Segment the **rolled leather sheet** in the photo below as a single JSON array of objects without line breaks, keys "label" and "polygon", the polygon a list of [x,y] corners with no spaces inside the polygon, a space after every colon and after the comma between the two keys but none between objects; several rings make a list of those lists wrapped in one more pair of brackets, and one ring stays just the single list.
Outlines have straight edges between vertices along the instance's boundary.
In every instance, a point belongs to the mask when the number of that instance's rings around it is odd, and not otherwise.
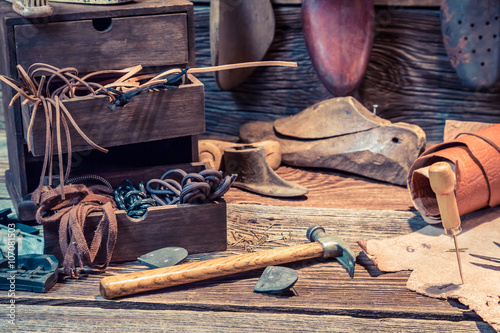
[{"label": "rolled leather sheet", "polygon": [[435,194],[431,189],[428,176],[428,168],[433,164],[440,161],[448,162],[455,172],[456,180],[456,198],[460,216],[489,206],[495,206],[500,204],[500,123],[473,133],[463,133],[453,140],[436,145],[425,151],[412,165],[408,174],[408,188],[414,205],[428,224],[442,223]]}]

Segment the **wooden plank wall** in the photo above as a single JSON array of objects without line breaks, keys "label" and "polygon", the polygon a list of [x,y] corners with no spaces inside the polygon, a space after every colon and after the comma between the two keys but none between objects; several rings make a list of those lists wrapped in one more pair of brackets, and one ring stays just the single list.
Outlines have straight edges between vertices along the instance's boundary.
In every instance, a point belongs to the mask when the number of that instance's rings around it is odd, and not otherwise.
[{"label": "wooden plank wall", "polygon": [[[482,91],[471,91],[462,86],[449,62],[442,42],[440,26],[438,0],[415,1],[411,0],[376,0],[376,36],[365,79],[356,95],[370,110],[374,103],[378,105],[377,114],[392,121],[401,121],[419,125],[424,129],[429,141],[441,141],[445,119],[500,122],[500,84]],[[299,68],[259,68],[244,84],[232,91],[219,91],[212,74],[197,75],[205,85],[207,134],[218,135],[238,135],[239,126],[249,121],[260,120],[270,120],[294,114],[317,102],[333,97],[320,83],[310,61],[302,35],[300,15],[300,0],[273,0],[277,24],[274,41],[264,60],[285,60],[298,62]],[[195,0],[197,67],[210,66],[209,15],[209,0]],[[0,117],[0,128],[4,127],[2,111]]]},{"label": "wooden plank wall", "polygon": [[[398,6],[380,5],[376,6],[376,35],[372,52],[365,78],[356,96],[370,109],[377,103],[377,114],[394,122],[399,121],[417,124],[423,128],[429,141],[441,141],[445,119],[478,121],[500,123],[500,85],[479,91],[471,91],[462,86],[448,60],[441,35],[438,0],[424,2],[431,7],[405,6],[416,5],[414,1],[391,1]],[[277,26],[274,40],[264,60],[280,60],[297,61],[299,68],[258,68],[247,81],[233,91],[219,91],[212,74],[198,76],[205,85],[207,133],[217,135],[237,135],[239,127],[246,122],[256,120],[270,120],[294,114],[315,103],[332,97],[320,83],[312,66],[305,46],[301,29],[300,6],[296,1],[286,0],[274,5]],[[197,67],[210,66],[209,25],[209,4],[205,1],[195,1]]]}]

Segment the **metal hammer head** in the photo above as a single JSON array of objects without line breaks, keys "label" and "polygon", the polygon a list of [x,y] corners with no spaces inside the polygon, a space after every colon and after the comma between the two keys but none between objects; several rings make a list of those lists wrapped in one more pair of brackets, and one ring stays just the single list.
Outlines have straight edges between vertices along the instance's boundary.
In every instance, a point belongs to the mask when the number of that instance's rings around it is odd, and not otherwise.
[{"label": "metal hammer head", "polygon": [[307,231],[307,238],[313,242],[318,241],[323,247],[324,253],[323,257],[328,258],[334,258],[342,264],[352,278],[354,274],[355,264],[355,254],[345,242],[339,238],[332,235],[326,234],[324,228],[317,226],[311,226]]}]

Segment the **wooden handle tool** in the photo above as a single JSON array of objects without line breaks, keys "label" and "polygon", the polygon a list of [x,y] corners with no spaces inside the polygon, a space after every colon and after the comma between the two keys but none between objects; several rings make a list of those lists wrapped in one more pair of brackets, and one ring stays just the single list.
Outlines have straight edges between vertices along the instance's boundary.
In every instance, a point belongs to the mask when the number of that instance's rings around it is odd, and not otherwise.
[{"label": "wooden handle tool", "polygon": [[233,274],[271,266],[307,259],[319,257],[335,257],[347,270],[352,278],[354,272],[355,260],[355,255],[346,243],[331,235],[327,235],[322,227],[310,227],[307,233],[308,238],[313,243],[278,248],[270,250],[196,262],[175,266],[117,275],[103,278],[100,284],[100,294],[107,299],[112,299],[141,292],[154,290]]},{"label": "wooden handle tool", "polygon": [[432,189],[436,195],[437,200],[443,226],[447,235],[453,236],[454,240],[460,275],[462,283],[464,283],[461,264],[456,235],[462,231],[461,222],[454,190],[456,181],[454,172],[449,164],[445,162],[438,162],[430,166],[429,171],[429,180]]}]

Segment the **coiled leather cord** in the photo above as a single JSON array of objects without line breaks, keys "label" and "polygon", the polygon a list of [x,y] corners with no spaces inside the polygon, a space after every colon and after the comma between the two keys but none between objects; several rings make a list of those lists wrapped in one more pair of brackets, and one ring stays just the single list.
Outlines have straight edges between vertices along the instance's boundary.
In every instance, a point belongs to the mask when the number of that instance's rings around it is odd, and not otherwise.
[{"label": "coiled leather cord", "polygon": [[162,206],[180,204],[199,204],[214,201],[220,198],[227,192],[234,181],[237,175],[231,175],[223,176],[222,171],[210,170],[204,170],[198,173],[187,173],[181,169],[172,169],[163,174],[159,179],[152,179],[147,182],[145,187],[143,182],[139,183],[138,188],[133,185],[129,179],[115,189],[114,194],[115,200],[119,208],[125,210],[128,216],[135,218],[140,218],[146,213],[148,208],[154,206]]},{"label": "coiled leather cord", "polygon": [[135,187],[130,180],[126,180],[125,183],[120,185],[115,189],[114,194],[115,201],[120,209],[125,210],[128,216],[135,218],[139,218],[143,216],[146,212],[148,207],[156,206],[155,200],[151,198],[145,190],[143,181],[140,183],[138,188]]}]

